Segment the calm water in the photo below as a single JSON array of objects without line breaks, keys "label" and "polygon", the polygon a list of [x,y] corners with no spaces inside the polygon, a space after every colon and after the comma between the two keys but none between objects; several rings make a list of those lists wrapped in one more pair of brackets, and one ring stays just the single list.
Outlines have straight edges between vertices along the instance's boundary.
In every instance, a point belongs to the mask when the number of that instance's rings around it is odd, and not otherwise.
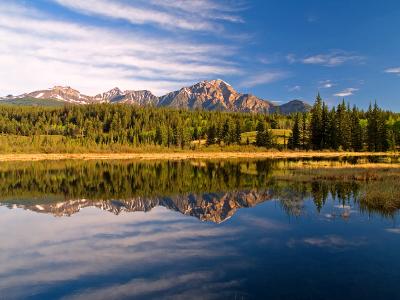
[{"label": "calm water", "polygon": [[0,164],[0,299],[341,299],[400,299],[400,226],[398,212],[389,214],[360,206],[358,200],[363,188],[362,184],[351,182],[290,182],[276,179],[285,174],[288,161],[248,161],[220,163],[195,161],[189,162],[148,163],[118,162],[77,162]]}]

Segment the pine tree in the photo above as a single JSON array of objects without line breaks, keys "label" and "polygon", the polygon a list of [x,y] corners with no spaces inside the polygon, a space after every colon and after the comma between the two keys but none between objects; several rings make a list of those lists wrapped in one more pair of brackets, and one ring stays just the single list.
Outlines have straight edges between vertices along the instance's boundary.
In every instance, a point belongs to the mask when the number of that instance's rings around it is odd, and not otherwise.
[{"label": "pine tree", "polygon": [[207,145],[211,145],[215,144],[216,136],[216,129],[215,125],[213,125],[209,127],[207,133],[207,138],[206,143]]},{"label": "pine tree", "polygon": [[351,124],[348,109],[345,104],[344,99],[342,103],[338,105],[336,113],[336,117],[337,127],[336,126],[337,134],[338,146],[345,150],[349,150],[351,143]]},{"label": "pine tree", "polygon": [[289,148],[294,149],[299,149],[301,145],[301,141],[300,122],[300,116],[297,112],[294,117],[294,124],[293,126],[291,135],[289,139]]},{"label": "pine tree", "polygon": [[330,130],[329,115],[328,106],[327,106],[324,101],[322,107],[321,127],[321,143],[322,149],[326,149],[330,148],[331,143],[330,138]]},{"label": "pine tree", "polygon": [[154,143],[160,145],[162,145],[163,140],[162,138],[162,134],[160,126],[158,126],[157,125],[154,139]]},{"label": "pine tree", "polygon": [[257,124],[256,129],[256,146],[261,147],[265,146],[267,141],[266,140],[265,130],[265,126],[263,121],[259,121]]},{"label": "pine tree", "polygon": [[363,146],[362,129],[360,122],[359,112],[358,111],[356,107],[354,106],[352,111],[351,114],[351,147],[353,150],[358,152],[362,150]]},{"label": "pine tree", "polygon": [[311,144],[312,148],[317,150],[321,149],[322,143],[322,99],[319,93],[318,94],[315,103],[311,111],[311,121],[310,125],[311,133]]},{"label": "pine tree", "polygon": [[301,145],[303,149],[309,149],[308,143],[309,137],[308,132],[307,115],[306,113],[303,113],[302,117],[301,134],[301,141],[302,139]]},{"label": "pine tree", "polygon": [[229,145],[230,143],[230,139],[229,135],[230,131],[229,121],[227,119],[222,127],[220,138],[224,143],[225,145]]},{"label": "pine tree", "polygon": [[238,144],[239,146],[241,143],[241,127],[240,122],[241,121],[237,120],[236,119],[235,130],[234,142]]}]

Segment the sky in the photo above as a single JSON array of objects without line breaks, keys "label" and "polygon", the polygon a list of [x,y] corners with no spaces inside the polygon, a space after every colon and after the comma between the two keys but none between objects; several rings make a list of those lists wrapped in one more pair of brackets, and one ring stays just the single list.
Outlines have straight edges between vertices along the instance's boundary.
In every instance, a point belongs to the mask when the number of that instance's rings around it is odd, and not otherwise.
[{"label": "sky", "polygon": [[400,111],[400,0],[372,0],[172,0],[1,0],[0,7],[0,95],[16,95],[57,85],[70,86],[88,95],[94,95],[118,87],[131,90],[148,89],[158,96],[203,80],[223,79],[240,92],[253,94],[261,98],[279,103],[299,99],[312,103],[318,91],[331,107],[343,99],[364,108],[375,100],[385,109]]}]

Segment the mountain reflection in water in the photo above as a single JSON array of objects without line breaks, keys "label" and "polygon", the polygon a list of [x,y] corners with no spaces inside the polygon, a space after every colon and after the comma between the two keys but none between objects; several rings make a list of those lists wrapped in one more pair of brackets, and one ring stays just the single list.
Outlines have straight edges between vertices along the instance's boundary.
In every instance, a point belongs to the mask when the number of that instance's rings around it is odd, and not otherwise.
[{"label": "mountain reflection in water", "polygon": [[[36,212],[52,214],[56,216],[71,216],[86,207],[96,207],[118,215],[122,212],[148,211],[157,206],[162,206],[186,215],[193,216],[203,221],[221,222],[234,215],[239,208],[251,207],[268,200],[278,200],[281,207],[290,215],[297,216],[302,213],[302,206],[305,199],[312,199],[317,210],[321,210],[328,197],[332,197],[345,207],[351,201],[357,202],[365,182],[349,181],[327,181],[315,180],[307,181],[277,180],[279,176],[288,172],[287,167],[291,164],[290,160],[251,160],[249,161],[229,161],[215,162],[211,161],[173,162],[55,162],[21,163],[11,167],[6,164],[0,166],[0,177],[2,181],[0,188],[0,204],[12,208],[22,208]],[[386,210],[381,212],[374,206],[373,211],[387,216]],[[364,205],[361,210],[373,212],[368,207]]]},{"label": "mountain reflection in water", "polygon": [[84,199],[61,202],[38,204],[27,205],[19,204],[6,204],[10,208],[21,208],[39,213],[51,214],[58,217],[65,216],[71,216],[86,207],[95,207],[112,213],[118,215],[124,212],[148,212],[157,206],[161,206],[171,210],[177,211],[183,214],[193,216],[203,221],[211,221],[216,223],[220,223],[229,218],[235,213],[237,209],[248,207],[252,207],[259,203],[263,202],[271,198],[267,193],[259,193],[254,191],[252,192],[232,192],[221,194],[211,194],[180,196],[157,198],[135,197],[137,198],[122,200],[107,200],[93,201]]}]

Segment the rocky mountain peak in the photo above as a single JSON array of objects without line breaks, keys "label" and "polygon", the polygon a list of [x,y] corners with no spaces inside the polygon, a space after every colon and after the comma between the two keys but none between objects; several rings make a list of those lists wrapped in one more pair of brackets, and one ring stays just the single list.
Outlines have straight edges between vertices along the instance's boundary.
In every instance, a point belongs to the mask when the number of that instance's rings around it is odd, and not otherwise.
[{"label": "rocky mountain peak", "polygon": [[308,111],[311,106],[300,100],[294,100],[286,104],[279,106],[250,94],[243,94],[238,92],[228,83],[220,79],[216,79],[208,81],[202,81],[190,86],[184,87],[179,90],[171,92],[161,97],[157,97],[147,90],[127,90],[123,91],[117,87],[93,97],[81,94],[80,92],[68,86],[55,86],[51,89],[38,91],[14,97],[13,96],[1,98],[1,99],[10,103],[14,100],[20,100],[25,98],[50,99],[73,104],[108,103],[122,103],[143,106],[152,105],[150,106],[170,107],[186,109],[196,109],[238,112],[267,113],[278,111],[285,114]]}]

